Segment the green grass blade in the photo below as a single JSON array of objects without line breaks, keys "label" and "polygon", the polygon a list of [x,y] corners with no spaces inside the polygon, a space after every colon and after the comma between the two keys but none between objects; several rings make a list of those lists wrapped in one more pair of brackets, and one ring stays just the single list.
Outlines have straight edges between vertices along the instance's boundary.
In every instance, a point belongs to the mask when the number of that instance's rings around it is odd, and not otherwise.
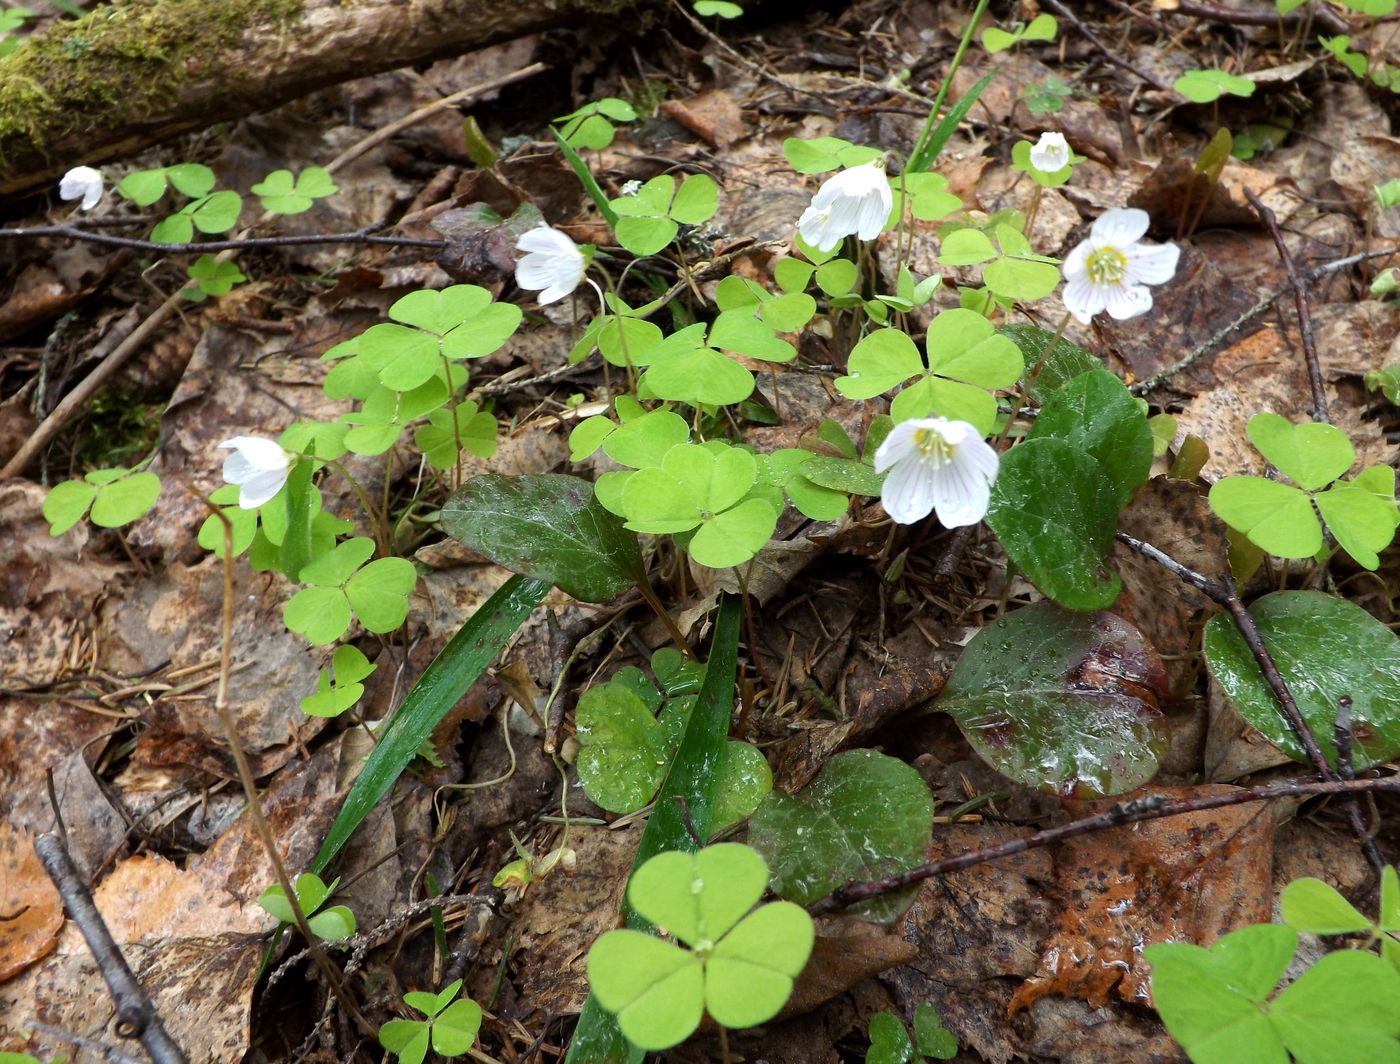
[{"label": "green grass blade", "polygon": [[[741,599],[727,593],[721,599],[703,684],[678,751],[661,788],[634,859],[633,870],[655,854],[670,850],[696,850],[675,796],[683,797],[695,832],[703,839],[709,835],[716,777],[713,768],[728,737],[734,698]],[[639,1064],[645,1055],[624,1039],[613,1015],[602,1008],[590,993],[570,1044],[565,1064]],[[650,927],[624,903],[623,910],[627,926],[644,930]]]},{"label": "green grass blade", "polygon": [[309,870],[320,873],[416,755],[418,749],[461,696],[480,675],[508,639],[550,590],[550,584],[514,575],[473,614],[432,661],[392,717],[347,796]]},{"label": "green grass blade", "polygon": [[911,159],[910,172],[919,172],[929,169],[960,123],[998,72],[994,70],[977,81],[966,94],[957,101],[932,132],[929,138],[915,158]]},{"label": "green grass blade", "polygon": [[557,130],[552,130],[559,147],[572,170],[609,225],[615,230],[619,218],[589,169],[572,146],[563,138]]}]

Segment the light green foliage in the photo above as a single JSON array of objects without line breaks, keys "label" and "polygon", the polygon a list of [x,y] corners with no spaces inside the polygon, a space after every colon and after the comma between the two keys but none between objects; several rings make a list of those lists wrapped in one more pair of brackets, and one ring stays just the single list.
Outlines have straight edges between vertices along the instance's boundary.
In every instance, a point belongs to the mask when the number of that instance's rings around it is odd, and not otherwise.
[{"label": "light green foliage", "polygon": [[1261,413],[1250,419],[1246,432],[1258,451],[1298,487],[1255,476],[1229,476],[1217,482],[1210,491],[1209,503],[1217,515],[1263,550],[1284,558],[1310,558],[1323,549],[1322,529],[1314,510],[1315,505],[1342,549],[1365,568],[1375,570],[1379,565],[1378,553],[1391,543],[1400,520],[1396,504],[1394,470],[1388,466],[1372,466],[1349,480],[1339,480],[1354,462],[1354,449],[1345,434],[1331,424],[1309,423],[1295,425],[1277,414]]},{"label": "light green foliage", "polygon": [[1024,367],[1019,349],[1011,340],[997,334],[993,325],[981,315],[963,308],[942,311],[930,324],[927,336],[928,364],[926,368],[916,346],[906,333],[892,328],[875,330],[858,343],[849,355],[847,375],[836,379],[836,388],[849,399],[868,399],[887,391],[916,375],[922,378],[899,393],[891,405],[891,414],[896,422],[933,414],[970,423],[982,434],[990,433],[996,418],[996,400],[988,389],[1009,388],[1019,377]]},{"label": "light green foliage", "polygon": [[222,234],[236,226],[242,207],[242,196],[230,190],[220,190],[192,200],[177,212],[166,217],[153,228],[149,238],[155,243],[184,244],[191,242],[195,228],[206,234]]},{"label": "light green foliage", "polygon": [[[1339,705],[1347,699],[1355,733],[1353,757],[1357,770],[1391,759],[1400,749],[1400,638],[1359,606],[1339,597],[1311,591],[1283,591],[1264,596],[1249,607],[1258,629],[1326,759],[1335,763],[1334,733]],[[1299,743],[1277,708],[1276,701],[1245,642],[1227,615],[1217,615],[1206,625],[1204,647],[1207,666],[1237,709],[1267,740],[1298,761],[1308,763]]]},{"label": "light green foliage", "polygon": [[988,27],[982,34],[982,44],[988,53],[995,54],[1009,49],[1023,41],[1051,42],[1056,38],[1058,26],[1057,20],[1049,13],[1041,13],[1025,24],[1017,24],[1010,33],[995,27]]},{"label": "light green foliage", "polygon": [[116,191],[140,207],[148,207],[158,201],[165,193],[168,187],[173,187],[182,194],[192,199],[198,200],[210,195],[217,180],[211,169],[201,164],[183,163],[168,167],[137,171],[128,174],[116,185]]},{"label": "light green foliage", "polygon": [[638,395],[644,398],[654,398],[697,405],[703,404],[719,406],[742,402],[752,394],[755,384],[753,373],[723,353],[720,348],[738,355],[768,361],[787,362],[796,356],[795,347],[775,335],[774,328],[757,318],[747,309],[723,311],[707,329],[703,322],[690,325],[668,336],[649,353],[650,364],[639,382]]},{"label": "light green foliage", "polygon": [[1148,946],[1144,954],[1152,966],[1152,995],[1164,1023],[1195,1064],[1286,1064],[1290,1057],[1306,1064],[1339,1064],[1400,1059],[1400,975],[1382,959],[1369,952],[1346,950],[1325,955],[1280,993],[1273,993],[1297,949],[1297,931],[1274,925],[1250,925],[1224,936],[1207,949],[1187,943],[1165,943]]},{"label": "light green foliage", "polygon": [[[716,286],[716,304],[722,312],[749,309],[751,317],[754,309],[768,329],[780,332],[797,332],[816,314],[817,307],[815,299],[800,290],[775,295],[756,282],[743,279],[736,275],[729,275]],[[795,263],[799,260],[788,259],[783,261]]]},{"label": "light green foliage", "polygon": [[51,536],[61,535],[90,513],[92,524],[106,528],[116,528],[136,520],[148,511],[160,494],[161,482],[155,474],[118,467],[89,471],[82,480],[71,480],[56,485],[46,496],[42,509],[45,519],[49,521]]},{"label": "light green foliage", "polygon": [[1047,76],[1043,81],[1030,84],[1020,92],[1020,97],[1025,103],[1029,112],[1034,115],[1054,114],[1061,110],[1073,93],[1072,86],[1053,74]]},{"label": "light green foliage", "polygon": [[424,1020],[389,1020],[381,1026],[378,1035],[381,1046],[396,1056],[401,1064],[422,1064],[430,1046],[434,1052],[446,1057],[460,1056],[468,1052],[475,1041],[482,1022],[482,1010],[472,999],[457,997],[462,987],[462,979],[457,979],[437,994],[413,990],[404,995],[404,1001],[411,1008],[424,1016]]},{"label": "light green foliage", "polygon": [[367,537],[354,537],[317,556],[299,572],[298,580],[308,585],[291,598],[284,608],[284,621],[289,629],[301,633],[313,644],[326,644],[340,638],[350,625],[352,612],[367,631],[381,633],[391,631],[404,622],[408,608],[407,598],[417,580],[417,573],[412,563],[402,558],[383,558],[369,562],[375,546]]},{"label": "light green foliage", "polygon": [[1394,178],[1372,188],[1376,198],[1379,209],[1384,210],[1400,205],[1400,178]]},{"label": "light green foliage", "polygon": [[444,470],[454,466],[462,449],[482,458],[494,456],[497,449],[497,421],[491,414],[479,411],[475,402],[463,401],[448,409],[438,408],[428,412],[426,425],[417,426],[414,433],[415,444],[432,467]]},{"label": "light green foliage", "polygon": [[370,663],[363,653],[352,645],[346,644],[337,647],[332,657],[330,669],[322,669],[319,674],[317,692],[300,700],[300,707],[307,715],[325,717],[338,716],[359,701],[364,691],[362,681],[374,672],[377,666]]},{"label": "light green foliage", "polygon": [[1269,152],[1279,147],[1292,129],[1292,118],[1288,116],[1281,116],[1264,122],[1250,123],[1234,135],[1231,151],[1233,157],[1243,161],[1251,159],[1260,152]]},{"label": "light green foliage", "polygon": [[1255,89],[1255,83],[1250,79],[1213,69],[1189,70],[1174,81],[1173,87],[1190,101],[1197,103],[1210,103],[1227,94],[1239,97],[1250,97]]},{"label": "light green foliage", "polygon": [[1376,17],[1382,17],[1393,13],[1396,8],[1396,0],[1338,0],[1341,5],[1360,14]]},{"label": "light green foliage", "polygon": [[[323,905],[337,887],[338,879],[327,885],[314,873],[305,873],[297,877],[293,884],[297,905],[306,920],[309,929],[318,938],[330,941],[341,941],[355,934],[356,922],[353,913],[346,906],[338,905],[323,909]],[[294,913],[281,884],[275,884],[268,887],[258,899],[258,905],[275,918],[285,923],[294,923]]]},{"label": "light green foliage", "polygon": [[866,1064],[908,1064],[915,1059],[916,1052],[922,1058],[936,1060],[950,1060],[957,1054],[958,1046],[953,1034],[943,1027],[934,1006],[926,1002],[916,1006],[914,1024],[915,1037],[912,1041],[903,1023],[894,1013],[880,1012],[871,1018],[868,1029],[870,1044],[865,1057]]},{"label": "light green foliage", "polygon": [[614,122],[630,122],[638,117],[632,105],[618,98],[606,97],[553,120],[559,127],[560,135],[571,148],[600,150],[610,145],[615,137]]},{"label": "light green foliage", "polygon": [[579,478],[557,474],[509,476],[487,473],[471,479],[444,504],[441,520],[445,532],[501,565],[523,575],[550,582],[582,601],[603,602],[612,600],[644,578],[645,569],[635,537],[595,499],[591,485]]},{"label": "light green foliage", "polygon": [[990,230],[997,244],[982,229],[970,227],[954,229],[943,236],[939,258],[939,264],[950,266],[983,265],[983,281],[995,295],[1012,300],[1034,301],[1048,295],[1060,282],[1060,274],[1056,259],[1035,254],[1024,236],[1016,226],[1003,221],[991,223]]},{"label": "light green foliage", "polygon": [[[1025,786],[1058,795],[1101,796],[1129,792],[1153,779],[1167,738],[1158,709],[1138,696],[1131,682],[1150,687],[1147,673],[1156,657],[1137,632],[1110,615],[1070,613],[1044,602],[1005,615],[981,629],[968,645],[934,707],[952,716],[975,751],[998,771]],[[1085,685],[1081,679],[1083,663],[1098,660],[1133,662],[1139,675],[1126,677],[1129,683]]]},{"label": "light green foliage", "polygon": [[1387,400],[1393,404],[1400,405],[1400,363],[1392,363],[1379,370],[1366,373],[1364,379],[1365,386],[1370,391],[1380,390]]},{"label": "light green foliage", "polygon": [[907,170],[898,176],[890,179],[893,195],[892,219],[898,219],[902,214],[904,198],[907,197],[910,211],[914,218],[924,221],[936,221],[964,208],[962,200],[948,190],[948,180],[941,175],[930,171],[912,172]]},{"label": "light green foliage", "polygon": [[310,209],[316,199],[328,197],[340,191],[327,171],[320,167],[311,166],[304,169],[294,178],[290,170],[282,169],[271,172],[262,182],[252,185],[250,191],[258,196],[264,210],[280,214],[298,214]]},{"label": "light green foliage", "polygon": [[[607,683],[589,688],[579,700],[575,718],[580,750],[577,762],[580,781],[589,797],[604,810],[626,814],[641,808],[653,799],[666,774],[689,719],[698,686],[692,671],[659,655],[652,665],[665,693],[658,691],[637,668],[623,668]],[[715,832],[750,815],[772,786],[771,771],[762,753],[749,744],[731,739],[724,746],[715,772],[719,780],[711,828]]]},{"label": "light green foliage", "polygon": [[805,174],[818,174],[830,172],[839,168],[860,165],[880,158],[882,154],[878,149],[852,143],[841,138],[830,136],[813,138],[787,138],[783,144],[784,156],[795,171]]},{"label": "light green foliage", "polygon": [[744,12],[740,5],[729,0],[695,0],[693,6],[696,14],[702,16],[715,16],[727,19],[739,18]]},{"label": "light green foliage", "polygon": [[24,40],[17,32],[22,29],[25,21],[34,16],[34,12],[29,8],[17,5],[0,10],[0,58],[10,55],[20,47]]},{"label": "light green foliage", "polygon": [[717,211],[718,189],[712,178],[704,174],[690,174],[677,186],[675,178],[669,174],[662,174],[647,181],[634,194],[621,196],[611,201],[611,206],[620,219],[614,227],[619,244],[637,256],[653,255],[665,248],[676,237],[680,224],[697,225],[709,220]]},{"label": "light green foliage", "polygon": [[595,941],[586,962],[591,990],[603,1007],[616,1015],[623,1035],[641,1050],[662,1050],[680,1043],[694,1031],[706,1011],[721,1026],[739,1028],[761,1024],[776,1015],[791,994],[795,978],[805,965],[815,939],[811,919],[799,906],[781,900],[754,908],[768,884],[768,870],[761,856],[745,845],[725,842],[691,854],[674,851],[658,854],[635,870],[628,885],[628,901],[638,914],[664,930],[689,949],[632,929],[610,931]]},{"label": "light green foliage", "polygon": [[225,295],[237,284],[241,283],[247,279],[235,263],[228,261],[221,261],[205,253],[186,269],[190,279],[195,282],[194,286],[183,290],[182,294],[191,301],[199,302],[208,297]]},{"label": "light green foliage", "polygon": [[[868,749],[846,751],[829,759],[815,779],[795,796],[773,791],[764,799],[750,821],[750,842],[769,861],[773,888],[779,895],[805,905],[854,880],[873,880],[922,864],[931,836],[932,800],[926,783],[908,763]],[[894,921],[910,904],[914,895],[909,890],[865,901],[847,911],[885,922]]]},{"label": "light green foliage", "polygon": [[1344,935],[1367,934],[1371,943],[1379,942],[1382,957],[1400,971],[1400,942],[1396,936],[1400,931],[1400,879],[1394,866],[1382,868],[1378,920],[1374,921],[1363,915],[1333,887],[1324,881],[1309,877],[1293,881],[1282,892],[1280,900],[1283,922],[1296,930],[1317,935]]},{"label": "light green foliage", "polygon": [[1332,37],[1319,36],[1318,41],[1330,54],[1340,62],[1357,77],[1365,77],[1368,65],[1365,53],[1354,52],[1350,50],[1351,39],[1349,35],[1339,35]]}]

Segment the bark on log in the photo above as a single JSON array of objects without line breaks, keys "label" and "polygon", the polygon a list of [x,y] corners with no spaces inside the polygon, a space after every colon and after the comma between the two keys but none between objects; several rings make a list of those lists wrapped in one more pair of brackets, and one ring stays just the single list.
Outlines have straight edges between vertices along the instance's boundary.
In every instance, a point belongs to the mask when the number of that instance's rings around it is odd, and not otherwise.
[{"label": "bark on log", "polygon": [[84,18],[58,23],[0,62],[0,200],[49,183],[73,165],[98,163],[135,152],[170,136],[273,107],[323,87],[370,74],[470,51],[504,40],[616,12],[631,5],[632,0],[218,0],[131,0],[102,7]]}]

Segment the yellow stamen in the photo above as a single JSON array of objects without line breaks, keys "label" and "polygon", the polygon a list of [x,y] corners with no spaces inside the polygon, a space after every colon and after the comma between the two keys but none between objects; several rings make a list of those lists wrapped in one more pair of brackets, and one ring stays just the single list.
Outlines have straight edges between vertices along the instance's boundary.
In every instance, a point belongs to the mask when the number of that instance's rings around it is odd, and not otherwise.
[{"label": "yellow stamen", "polygon": [[1098,285],[1116,285],[1121,283],[1125,276],[1128,263],[1125,255],[1115,247],[1104,246],[1095,249],[1087,256],[1085,267],[1090,281]]},{"label": "yellow stamen", "polygon": [[941,434],[931,429],[922,428],[916,430],[914,434],[914,443],[921,456],[939,461],[945,461],[952,457],[953,447]]}]

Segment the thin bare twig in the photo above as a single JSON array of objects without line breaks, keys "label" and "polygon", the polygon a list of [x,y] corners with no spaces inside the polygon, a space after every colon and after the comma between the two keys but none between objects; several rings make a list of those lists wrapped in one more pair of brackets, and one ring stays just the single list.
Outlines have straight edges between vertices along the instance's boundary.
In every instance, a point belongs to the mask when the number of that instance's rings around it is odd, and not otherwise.
[{"label": "thin bare twig", "polygon": [[113,1064],[145,1064],[141,1060],[103,1042],[54,1026],[30,1019],[25,1021],[29,1028],[46,1036],[97,1054]]},{"label": "thin bare twig", "polygon": [[1161,91],[1170,90],[1172,86],[1156,76],[1139,68],[1121,57],[1117,52],[1106,45],[1079,19],[1069,7],[1057,0],[1042,0],[1042,5],[1049,8],[1066,21],[1070,23],[1081,36],[1100,52],[1106,61],[1132,74],[1144,82]]},{"label": "thin bare twig", "polygon": [[895,893],[912,884],[1086,834],[1130,824],[1254,802],[1322,795],[1356,795],[1369,792],[1400,793],[1400,779],[1390,777],[1365,780],[1297,781],[1171,801],[1158,794],[1120,803],[1105,811],[1024,837],[928,864],[882,879],[848,884],[806,907],[812,916],[828,914],[872,898]]},{"label": "thin bare twig", "polygon": [[1316,3],[1283,15],[1273,8],[1228,8],[1195,0],[1175,0],[1174,10],[1162,11],[1161,15],[1174,13],[1226,24],[1275,28],[1280,26],[1291,27],[1310,20],[1318,28],[1334,33],[1350,33],[1350,25],[1326,4]]},{"label": "thin bare twig", "polygon": [[[1344,783],[1341,776],[1327,761],[1265,643],[1253,616],[1248,611],[1228,575],[1222,580],[1213,580],[1186,567],[1149,543],[1120,532],[1115,538],[1137,552],[1161,565],[1205,594],[1228,612],[1255,660],[1286,721],[1309,761],[1324,781]],[[1384,862],[1361,815],[1359,806],[1353,797],[1346,805],[1348,823],[1373,869],[1379,874]]]},{"label": "thin bare twig", "polygon": [[1331,423],[1328,408],[1306,291],[1285,241],[1274,212],[1248,187],[1243,190],[1246,198],[1268,230],[1276,246],[1293,291],[1303,349],[1308,371],[1313,401],[1313,416],[1315,421]]},{"label": "thin bare twig", "polygon": [[376,235],[366,228],[349,232],[241,238],[184,243],[164,243],[114,235],[71,224],[8,228],[0,228],[0,239],[13,239],[47,237],[62,237],[104,245],[136,249],[162,254],[191,254],[338,243],[443,249],[448,243],[444,240]]},{"label": "thin bare twig", "polygon": [[[1230,322],[1216,331],[1180,359],[1149,377],[1130,385],[1130,391],[1135,395],[1148,394],[1191,366],[1202,358],[1211,354],[1233,333],[1264,313],[1276,300],[1289,290],[1289,286],[1283,286],[1262,298]],[[1311,281],[1368,260],[1393,256],[1400,253],[1400,246],[1393,246],[1383,249],[1359,253],[1313,267],[1302,274],[1303,281]]]},{"label": "thin bare twig", "polygon": [[47,832],[35,840],[34,849],[63,901],[67,913],[80,930],[108,987],[116,1006],[116,1033],[122,1038],[138,1038],[155,1064],[187,1064],[187,1058],[165,1029],[152,1001],[135,977],[105,923],[80,872],[57,836]]}]

